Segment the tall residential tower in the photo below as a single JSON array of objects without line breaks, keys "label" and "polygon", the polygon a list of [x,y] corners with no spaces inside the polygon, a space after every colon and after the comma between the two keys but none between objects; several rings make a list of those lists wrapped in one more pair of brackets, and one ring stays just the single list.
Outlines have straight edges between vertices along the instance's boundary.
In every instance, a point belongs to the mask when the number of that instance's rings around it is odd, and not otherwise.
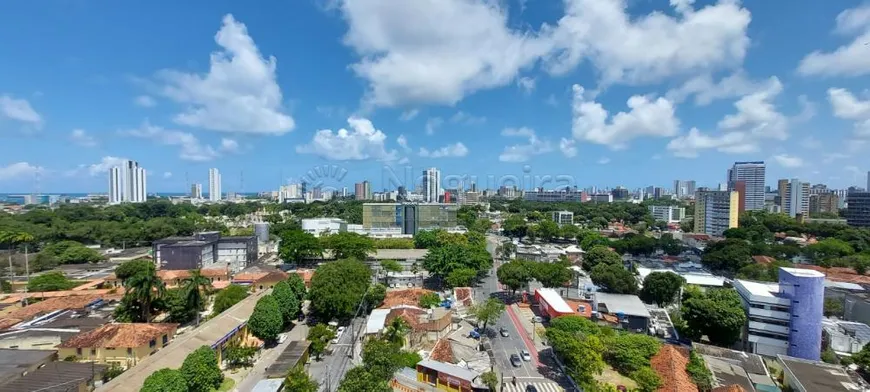
[{"label": "tall residential tower", "polygon": [[210,168],[209,171],[209,201],[220,201],[222,197],[221,182],[221,176],[219,170],[216,168]]},{"label": "tall residential tower", "polygon": [[735,162],[732,168],[728,170],[728,178],[729,190],[736,190],[735,187],[738,182],[743,182],[745,186],[745,195],[739,195],[743,202],[742,211],[755,211],[764,210],[765,204],[765,173],[766,169],[764,161],[751,161],[749,162]]},{"label": "tall residential tower", "polygon": [[119,166],[114,167],[109,170],[109,204],[116,204],[124,202],[138,203],[146,201],[147,197],[146,184],[146,172],[136,161],[126,160]]},{"label": "tall residential tower", "polygon": [[422,180],[424,201],[430,203],[436,203],[439,201],[441,178],[440,171],[434,167],[423,171],[423,176]]}]

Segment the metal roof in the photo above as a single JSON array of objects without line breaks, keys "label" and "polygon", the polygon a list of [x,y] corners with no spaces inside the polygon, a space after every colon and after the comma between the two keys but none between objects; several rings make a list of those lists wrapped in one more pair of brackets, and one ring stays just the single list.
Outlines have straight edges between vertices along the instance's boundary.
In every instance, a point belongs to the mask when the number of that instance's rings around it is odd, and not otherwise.
[{"label": "metal roof", "polygon": [[369,317],[367,321],[366,328],[366,334],[375,334],[380,332],[384,329],[386,322],[386,317],[390,314],[391,309],[374,309]]},{"label": "metal roof", "polygon": [[268,378],[279,378],[283,379],[287,374],[288,370],[297,366],[299,362],[306,354],[311,343],[307,341],[292,341],[282,352],[276,360],[270,366],[266,368],[264,375]]},{"label": "metal roof", "polygon": [[451,376],[471,382],[478,376],[478,374],[468,369],[455,365],[432,360],[423,360],[417,364],[417,365]]},{"label": "metal roof", "polygon": [[266,379],[260,381],[256,384],[252,390],[252,392],[279,392],[284,385],[284,379]]},{"label": "metal roof", "polygon": [[95,377],[100,377],[108,367],[104,365],[98,365],[90,363],[82,363],[55,361],[12,381],[0,386],[0,392],[16,392],[29,391],[52,392],[78,392],[81,384],[88,384]]},{"label": "metal roof", "polygon": [[627,294],[616,294],[597,292],[595,295],[595,301],[600,304],[604,304],[604,305],[609,313],[613,314],[621,312],[626,315],[650,318],[651,315],[645,305],[638,296]]},{"label": "metal roof", "polygon": [[543,300],[552,308],[557,312],[562,313],[573,313],[574,311],[556,291],[552,289],[546,288],[541,288],[536,290]]}]

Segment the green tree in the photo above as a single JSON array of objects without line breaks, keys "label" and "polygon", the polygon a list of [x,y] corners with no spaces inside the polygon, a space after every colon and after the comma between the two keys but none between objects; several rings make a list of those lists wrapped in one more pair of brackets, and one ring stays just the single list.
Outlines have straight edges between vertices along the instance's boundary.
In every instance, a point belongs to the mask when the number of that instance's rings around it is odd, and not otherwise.
[{"label": "green tree", "polygon": [[484,373],[480,376],[481,383],[487,387],[491,391],[497,391],[499,384],[499,379],[497,374],[493,371],[489,371]]},{"label": "green tree", "polygon": [[568,268],[568,264],[561,262],[555,262],[551,263],[534,263],[530,264],[531,268],[531,275],[545,287],[552,288],[561,287],[570,282],[573,275],[572,271]]},{"label": "green tree", "polygon": [[289,370],[285,380],[284,387],[284,391],[303,392],[317,392],[319,388],[318,382],[309,376],[303,367],[297,366]]},{"label": "green tree", "polygon": [[303,280],[298,273],[291,273],[287,280],[287,281],[292,291],[301,305],[307,293],[307,289]]},{"label": "green tree", "polygon": [[186,292],[183,288],[167,289],[162,300],[169,313],[169,321],[183,324],[195,319],[198,308],[193,308],[188,305],[187,300]]},{"label": "green tree", "polygon": [[305,265],[309,264],[312,259],[321,258],[323,254],[323,248],[320,241],[311,234],[300,230],[297,229],[284,231],[280,235],[280,242],[278,252],[282,260],[286,263],[295,263]]},{"label": "green tree", "polygon": [[662,307],[671,304],[676,298],[681,288],[685,283],[685,279],[679,275],[669,272],[652,272],[643,280],[643,287],[640,293],[640,298],[647,303],[654,303]]},{"label": "green tree", "polygon": [[560,228],[557,223],[553,221],[548,219],[544,219],[537,225],[537,229],[540,236],[543,240],[548,242],[555,238],[559,236],[561,232]]},{"label": "green tree", "polygon": [[637,280],[633,273],[625,269],[622,265],[612,264],[599,264],[594,267],[590,273],[590,277],[594,284],[600,287],[602,291],[611,293],[622,294],[633,294],[637,292]]},{"label": "green tree", "polygon": [[149,375],[144,381],[143,386],[140,390],[140,392],[188,392],[189,390],[186,380],[181,371],[168,368],[163,368]]},{"label": "green tree", "polygon": [[407,334],[411,332],[411,327],[403,317],[395,317],[385,329],[383,334],[384,340],[399,347],[403,347]]},{"label": "green tree", "polygon": [[375,339],[367,342],[363,348],[362,354],[363,364],[369,373],[379,379],[385,380],[389,380],[399,368],[397,359],[397,345],[388,341]]},{"label": "green tree", "polygon": [[601,328],[591,320],[575,315],[567,315],[552,319],[548,329],[563,331],[572,334],[581,334],[584,336],[597,335],[601,333]]},{"label": "green tree", "polygon": [[8,280],[4,279],[0,279],[0,292],[5,293],[12,293],[13,291],[12,285]]},{"label": "green tree", "polygon": [[632,379],[638,383],[638,392],[656,392],[662,384],[662,381],[656,372],[647,366],[634,371],[631,375]]},{"label": "green tree", "polygon": [[248,289],[247,287],[235,284],[232,284],[217,292],[215,296],[213,308],[213,314],[216,315],[222,313],[248,296]]},{"label": "green tree", "polygon": [[630,375],[643,368],[649,368],[650,364],[650,358],[659,351],[661,344],[655,337],[640,334],[628,333],[619,333],[605,339],[603,343],[606,348],[604,356],[606,362],[619,372],[625,375]]},{"label": "green tree", "polygon": [[380,379],[371,373],[363,366],[358,366],[351,369],[346,373],[339,386],[336,392],[390,392],[393,390],[389,385],[387,380]]},{"label": "green tree", "polygon": [[373,239],[367,236],[351,232],[340,232],[322,238],[326,248],[331,249],[333,257],[337,259],[343,259],[350,258],[362,261],[366,260],[370,254],[376,251]]},{"label": "green tree", "polygon": [[708,244],[702,256],[702,263],[709,268],[715,271],[722,271],[732,273],[736,272],[751,262],[751,253],[749,244],[746,241],[737,239],[725,239],[727,240],[715,242]]},{"label": "green tree", "polygon": [[496,322],[502,315],[505,309],[504,303],[494,298],[490,298],[482,303],[477,304],[472,307],[471,313],[477,321],[477,324],[482,327],[485,331],[489,325]]},{"label": "green tree", "polygon": [[387,277],[390,272],[395,273],[403,272],[403,268],[399,262],[391,259],[390,259],[380,261],[380,266],[384,276],[385,282]]},{"label": "green tree", "polygon": [[199,269],[190,271],[191,276],[185,279],[183,284],[183,288],[185,295],[186,302],[188,307],[195,310],[196,325],[198,326],[200,322],[200,311],[205,308],[206,298],[207,293],[212,289],[211,283],[208,278],[204,277]]},{"label": "green tree", "polygon": [[740,337],[746,318],[739,295],[734,290],[726,289],[711,289],[705,294],[697,293],[683,299],[681,314],[682,318],[690,330],[696,331],[700,335],[706,335],[711,343],[728,348]]},{"label": "green tree", "polygon": [[589,251],[594,247],[600,245],[609,248],[611,241],[607,238],[603,236],[598,232],[593,230],[583,229],[585,230],[580,230],[576,236],[578,242],[582,249]]},{"label": "green tree", "polygon": [[445,280],[449,287],[467,287],[472,285],[476,279],[478,273],[475,269],[467,268],[459,268],[450,272],[447,276]]},{"label": "green tree", "polygon": [[521,216],[517,215],[512,215],[505,219],[502,226],[504,235],[514,238],[521,238],[526,236],[528,227],[525,221]]},{"label": "green tree", "polygon": [[821,353],[820,358],[823,362],[833,364],[839,364],[839,361],[837,356],[833,349],[830,348],[830,347],[826,347]]},{"label": "green tree", "polygon": [[154,270],[154,262],[148,259],[133,259],[135,260],[128,261],[121,264],[117,267],[114,272],[117,278],[123,282],[135,275],[143,273],[147,273],[152,270]]},{"label": "green tree", "polygon": [[866,373],[870,368],[870,345],[865,345],[860,351],[852,356],[853,363],[859,367],[861,371]]},{"label": "green tree", "polygon": [[467,268],[476,271],[484,271],[492,267],[492,258],[485,248],[477,247],[473,247],[466,244],[456,243],[451,243],[431,248],[430,248],[422,263],[423,267],[431,274],[440,278],[445,278],[452,272],[458,269]]},{"label": "green tree", "polygon": [[418,300],[418,306],[424,309],[429,309],[427,308],[435,307],[440,305],[442,301],[440,297],[437,293],[433,292],[428,292],[420,296]]},{"label": "green tree", "polygon": [[382,284],[375,284],[370,287],[366,293],[364,297],[365,302],[369,311],[379,306],[384,300],[386,296],[386,287]]},{"label": "green tree", "polygon": [[583,257],[583,262],[582,266],[584,270],[591,271],[596,265],[603,264],[622,265],[622,259],[620,255],[604,246],[599,245],[593,247],[586,252]]},{"label": "green tree", "polygon": [[265,341],[274,341],[283,328],[284,322],[279,304],[273,295],[266,295],[258,300],[250,317],[247,324],[252,334],[257,337]]},{"label": "green tree", "polygon": [[208,392],[219,387],[223,380],[223,375],[220,369],[215,351],[210,347],[204,345],[189,354],[185,359],[179,371],[187,381],[187,385],[190,392]]},{"label": "green tree", "polygon": [[259,349],[256,347],[244,345],[237,343],[229,345],[225,350],[224,359],[230,367],[237,367],[242,366],[247,367],[253,365],[253,359]]},{"label": "green tree", "polygon": [[805,247],[805,252],[808,258],[816,262],[839,257],[843,257],[851,255],[855,252],[852,246],[847,242],[834,238],[827,238]]},{"label": "green tree", "polygon": [[568,373],[577,383],[585,384],[594,382],[594,376],[599,374],[604,370],[605,364],[602,357],[605,347],[597,336],[592,335],[584,336],[558,329],[548,328],[546,333],[548,341],[553,350],[562,360],[568,369]]},{"label": "green tree", "polygon": [[321,264],[313,275],[308,296],[311,302],[309,307],[319,318],[327,320],[335,319],[349,319],[354,315],[360,302],[366,292],[371,281],[370,269],[360,261],[350,259]]},{"label": "green tree", "polygon": [[832,316],[840,318],[844,317],[844,301],[841,299],[829,298],[825,298],[823,308],[824,316],[828,317],[832,317]]},{"label": "green tree", "polygon": [[517,249],[516,245],[509,241],[505,241],[505,242],[501,244],[497,250],[500,258],[505,260],[510,259]]},{"label": "green tree", "polygon": [[335,332],[325,324],[318,324],[309,329],[307,340],[311,343],[310,346],[311,354],[319,359],[321,355],[330,341],[335,338]]},{"label": "green tree", "polygon": [[281,281],[273,287],[272,295],[277,302],[281,313],[284,325],[286,325],[293,321],[297,316],[300,310],[301,305],[296,296],[286,281]]},{"label": "green tree", "polygon": [[712,373],[706,365],[702,356],[698,355],[694,351],[690,351],[690,356],[689,361],[686,366],[686,372],[688,373],[692,380],[698,388],[700,392],[710,392],[713,387],[713,378]]},{"label": "green tree", "polygon": [[130,303],[135,305],[139,310],[140,313],[136,316],[136,320],[140,322],[146,322],[150,321],[150,316],[153,310],[152,306],[155,300],[163,298],[165,291],[165,283],[157,276],[154,264],[150,264],[149,267],[144,268],[133,275],[124,280],[124,284],[126,291],[124,296],[128,298]]},{"label": "green tree", "polygon": [[434,247],[438,245],[437,238],[437,234],[435,230],[422,230],[417,232],[414,236],[414,245],[416,249],[428,249]]},{"label": "green tree", "polygon": [[68,290],[76,286],[76,284],[68,279],[61,271],[52,271],[39,275],[35,276],[28,281],[27,288],[29,292],[57,291]]},{"label": "green tree", "polygon": [[528,286],[528,284],[532,278],[530,268],[529,266],[530,262],[523,260],[513,260],[513,261],[506,263],[500,265],[496,272],[497,277],[499,282],[508,287],[514,295],[516,291]]}]

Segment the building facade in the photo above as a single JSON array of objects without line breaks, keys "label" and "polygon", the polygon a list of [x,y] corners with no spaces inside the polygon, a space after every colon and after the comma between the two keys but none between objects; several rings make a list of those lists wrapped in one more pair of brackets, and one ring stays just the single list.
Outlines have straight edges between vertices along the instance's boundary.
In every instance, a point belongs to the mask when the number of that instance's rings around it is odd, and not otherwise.
[{"label": "building facade", "polygon": [[433,203],[421,204],[381,203],[364,203],[363,208],[363,229],[372,232],[388,230],[398,230],[401,234],[414,235],[420,230],[445,229],[452,229],[459,226],[457,215],[459,206],[454,204]]},{"label": "building facade", "polygon": [[694,197],[696,188],[696,181],[692,180],[674,180],[674,195],[678,198]]},{"label": "building facade", "polygon": [[152,254],[159,269],[166,270],[184,270],[214,268],[226,268],[233,272],[237,272],[256,262],[258,257],[258,241],[256,236],[232,236],[222,237],[219,232],[202,232],[190,237],[171,237],[156,241],[152,245]]},{"label": "building facade", "polygon": [[806,182],[802,182],[797,179],[792,179],[785,184],[785,192],[784,196],[781,196],[782,202],[783,212],[787,214],[791,217],[795,217],[798,215],[808,216],[810,211],[809,198],[810,200],[810,184]]},{"label": "building facade", "polygon": [[745,184],[745,195],[742,210],[749,211],[759,211],[764,209],[765,199],[765,179],[766,167],[764,161],[753,161],[749,162],[735,162],[733,166],[728,172],[728,181],[730,190],[734,190],[733,184],[742,180]]},{"label": "building facade", "polygon": [[191,185],[190,194],[190,198],[193,199],[202,199],[203,194],[202,189],[202,184],[196,183]]},{"label": "building facade", "polygon": [[424,201],[428,203],[439,203],[441,180],[441,174],[439,170],[433,167],[423,171],[422,183],[423,189]]},{"label": "building facade", "polygon": [[856,227],[870,227],[870,192],[853,192],[855,191],[847,193],[847,202],[846,219],[848,225]]},{"label": "building facade", "polygon": [[146,182],[147,182],[145,169],[141,168],[136,161],[127,160],[119,166],[114,167],[109,170],[109,204],[116,204],[126,202],[134,203],[145,202],[147,198]]},{"label": "building facade", "polygon": [[221,174],[217,168],[210,168],[209,171],[209,201],[219,201],[222,199],[221,178]]},{"label": "building facade", "polygon": [[552,220],[556,223],[560,225],[573,225],[573,220],[574,216],[573,212],[567,211],[552,211]]},{"label": "building facade", "polygon": [[738,226],[738,207],[739,199],[738,192],[734,191],[696,191],[695,216],[695,222],[694,231],[707,234],[713,236],[721,236],[724,231]]},{"label": "building facade", "polygon": [[653,205],[648,207],[651,214],[656,221],[664,221],[668,223],[677,223],[685,219],[685,207],[669,206],[657,206]]},{"label": "building facade", "polygon": [[779,268],[779,283],[775,283],[735,280],[734,286],[741,298],[747,317],[747,323],[744,329],[743,340],[744,349],[757,354],[767,356],[786,355],[811,360],[818,360],[821,352],[822,324],[824,296],[824,274],[814,270],[793,268]]},{"label": "building facade", "polygon": [[528,191],[523,194],[523,198],[527,201],[544,202],[585,202],[588,198],[586,192],[575,190],[569,190],[565,189],[559,190],[548,190],[539,189],[532,191]]},{"label": "building facade", "polygon": [[72,358],[76,360],[118,366],[123,369],[128,369],[167,345],[175,334],[178,324],[148,323],[113,323],[104,325],[91,331],[83,332],[58,345],[58,357],[63,359]]},{"label": "building facade", "polygon": [[831,213],[836,214],[839,212],[839,198],[836,193],[830,192],[811,194],[809,200],[809,215],[826,213],[831,214]]}]

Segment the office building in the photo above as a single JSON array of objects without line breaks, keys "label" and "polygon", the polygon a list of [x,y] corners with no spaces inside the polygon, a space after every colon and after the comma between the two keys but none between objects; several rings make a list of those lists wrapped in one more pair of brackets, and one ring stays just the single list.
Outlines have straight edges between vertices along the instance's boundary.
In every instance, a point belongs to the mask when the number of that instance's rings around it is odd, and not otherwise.
[{"label": "office building", "polygon": [[613,194],[613,199],[619,201],[624,201],[629,199],[629,193],[628,189],[621,187],[617,187],[611,191],[612,196]]},{"label": "office building", "polygon": [[432,203],[424,204],[380,203],[364,203],[363,208],[363,229],[374,234],[381,232],[396,232],[400,234],[413,235],[421,230],[444,229],[456,229],[459,225],[457,217],[459,206],[455,204]]},{"label": "office building", "polygon": [[779,268],[779,283],[747,281],[738,279],[734,281],[734,287],[740,296],[747,315],[747,324],[744,330],[743,342],[745,350],[761,355],[770,356],[785,355],[814,361],[819,359],[821,350],[825,274],[810,269],[790,268]]},{"label": "office building", "polygon": [[809,211],[810,215],[825,214],[838,214],[839,210],[839,198],[836,193],[830,192],[825,193],[811,194],[809,200]]},{"label": "office building", "polygon": [[209,171],[209,201],[219,201],[222,199],[221,180],[221,176],[218,169],[212,167]]},{"label": "office building", "polygon": [[318,238],[322,235],[335,234],[341,232],[346,232],[348,224],[344,220],[337,218],[314,218],[310,219],[301,219],[301,229],[305,232],[313,235]]},{"label": "office building", "polygon": [[745,185],[745,196],[742,196],[743,199],[741,211],[758,211],[764,209],[765,191],[765,174],[766,168],[763,161],[752,161],[750,162],[735,162],[732,168],[728,170],[728,176],[729,190],[735,190],[733,186],[739,181],[743,181]]},{"label": "office building", "polygon": [[859,227],[865,227],[870,228],[870,192],[860,192],[854,191],[847,194],[847,201],[846,218],[848,226]]},{"label": "office building", "polygon": [[197,183],[191,185],[190,196],[191,199],[202,199],[203,195],[202,188],[202,184]]},{"label": "office building", "polygon": [[533,191],[528,191],[523,194],[523,198],[527,201],[544,202],[582,202],[587,201],[588,198],[586,192],[577,190],[566,189],[554,190],[545,190],[540,188]]},{"label": "office building", "polygon": [[135,161],[127,160],[119,166],[114,167],[109,170],[109,204],[116,204],[124,202],[138,203],[146,201],[147,197],[146,185],[146,171]]},{"label": "office building", "polygon": [[811,186],[810,190],[810,194],[812,195],[830,193],[833,191],[829,190],[825,184],[815,184]]},{"label": "office building", "polygon": [[610,203],[614,201],[614,196],[610,193],[598,193],[600,194],[595,194],[589,195],[589,199],[591,202],[600,203]]},{"label": "office building", "polygon": [[655,221],[663,221],[669,223],[677,223],[685,219],[685,207],[669,206],[649,206],[648,208]]},{"label": "office building", "polygon": [[785,207],[785,202],[787,195],[789,180],[787,179],[779,179],[777,182],[777,192],[778,198],[776,204],[780,206],[784,211]]},{"label": "office building", "polygon": [[441,175],[439,170],[434,167],[423,171],[422,183],[423,189],[424,201],[430,203],[437,203],[441,194],[440,190],[441,182]]},{"label": "office building", "polygon": [[355,189],[354,194],[355,200],[372,200],[372,195],[371,184],[367,180],[360,183],[356,183],[354,189]]},{"label": "office building", "polygon": [[734,191],[718,191],[700,190],[696,192],[694,231],[700,233],[704,233],[713,236],[721,236],[724,231],[730,228],[734,228],[738,226],[738,207],[739,199],[738,192]]},{"label": "office building", "polygon": [[682,198],[693,197],[695,193],[696,189],[696,182],[693,180],[674,180],[674,195],[678,198]]},{"label": "office building", "polygon": [[808,217],[810,208],[809,203],[809,199],[810,183],[802,182],[797,179],[792,179],[785,184],[785,191],[784,196],[781,194],[782,202],[782,211],[792,217],[800,215]]},{"label": "office building", "polygon": [[166,270],[184,270],[218,268],[225,268],[235,273],[255,263],[258,257],[258,241],[256,236],[223,236],[218,232],[201,232],[188,237],[170,237],[152,242],[152,249],[155,262],[159,269]]},{"label": "office building", "polygon": [[560,225],[573,225],[573,218],[574,216],[573,212],[567,211],[552,211],[552,220],[556,223]]}]

